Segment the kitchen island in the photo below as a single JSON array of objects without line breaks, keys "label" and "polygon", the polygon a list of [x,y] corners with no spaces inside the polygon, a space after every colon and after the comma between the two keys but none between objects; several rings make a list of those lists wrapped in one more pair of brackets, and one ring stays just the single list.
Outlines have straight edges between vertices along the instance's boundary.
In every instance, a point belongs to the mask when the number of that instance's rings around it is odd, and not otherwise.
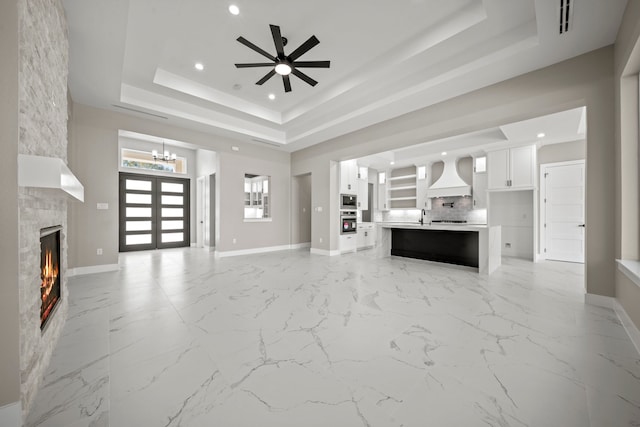
[{"label": "kitchen island", "polygon": [[433,224],[405,223],[397,222],[395,223],[377,223],[378,228],[377,237],[377,255],[381,257],[392,256],[401,256],[438,262],[465,266],[477,269],[480,274],[490,274],[501,265],[501,226],[489,226],[482,224]]}]

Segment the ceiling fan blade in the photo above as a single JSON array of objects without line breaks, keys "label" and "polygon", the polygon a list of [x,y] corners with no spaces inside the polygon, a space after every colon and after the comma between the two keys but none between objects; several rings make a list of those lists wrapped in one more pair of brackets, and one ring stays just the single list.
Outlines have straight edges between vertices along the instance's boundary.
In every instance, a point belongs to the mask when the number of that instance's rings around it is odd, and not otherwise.
[{"label": "ceiling fan blade", "polygon": [[284,52],[284,47],[280,29],[280,27],[275,25],[270,25],[271,30],[273,39],[275,45],[278,58],[283,58],[285,57]]},{"label": "ceiling fan blade", "polygon": [[299,71],[294,68],[291,73],[295,75],[312,86],[315,86],[318,82],[313,79],[307,75]]},{"label": "ceiling fan blade", "polygon": [[274,65],[274,63],[244,63],[242,64],[236,64],[234,65],[238,68],[244,68],[261,67],[265,67],[269,66],[273,67]]},{"label": "ceiling fan blade", "polygon": [[277,73],[273,69],[268,73],[255,84],[257,85],[261,85],[263,84]]},{"label": "ceiling fan blade", "polygon": [[292,63],[293,66],[299,68],[329,68],[330,66],[330,61],[297,61]]},{"label": "ceiling fan blade", "polygon": [[291,89],[290,79],[288,75],[283,75],[283,82],[285,90],[285,92],[291,92],[292,88]]},{"label": "ceiling fan blade", "polygon": [[313,34],[311,37],[296,49],[289,55],[290,61],[294,61],[319,43],[319,40]]},{"label": "ceiling fan blade", "polygon": [[243,44],[253,50],[257,52],[271,60],[275,62],[276,60],[277,59],[270,54],[241,36],[236,40],[239,42]]}]

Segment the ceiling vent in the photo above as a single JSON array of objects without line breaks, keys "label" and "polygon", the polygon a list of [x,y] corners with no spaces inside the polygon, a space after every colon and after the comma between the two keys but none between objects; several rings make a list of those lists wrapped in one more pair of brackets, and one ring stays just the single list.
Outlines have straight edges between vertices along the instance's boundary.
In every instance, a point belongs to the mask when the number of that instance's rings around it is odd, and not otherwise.
[{"label": "ceiling vent", "polygon": [[561,35],[566,33],[570,30],[572,26],[573,5],[572,3],[576,0],[560,0],[559,15],[559,34]]}]

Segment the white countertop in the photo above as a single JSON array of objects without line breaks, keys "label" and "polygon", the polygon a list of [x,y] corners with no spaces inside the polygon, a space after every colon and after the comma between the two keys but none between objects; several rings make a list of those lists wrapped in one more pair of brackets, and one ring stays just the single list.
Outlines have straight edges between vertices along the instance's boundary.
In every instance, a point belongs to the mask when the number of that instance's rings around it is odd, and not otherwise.
[{"label": "white countertop", "polygon": [[429,230],[439,230],[462,231],[477,231],[488,228],[487,224],[454,223],[445,223],[429,224],[428,222],[421,226],[418,222],[413,223],[401,222],[376,222],[375,224],[384,228],[420,229]]}]

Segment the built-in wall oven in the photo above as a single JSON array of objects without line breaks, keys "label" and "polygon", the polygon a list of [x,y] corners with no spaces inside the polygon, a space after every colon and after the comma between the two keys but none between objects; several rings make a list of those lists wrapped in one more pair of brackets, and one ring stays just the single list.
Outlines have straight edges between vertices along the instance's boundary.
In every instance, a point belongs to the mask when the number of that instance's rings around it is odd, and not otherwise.
[{"label": "built-in wall oven", "polygon": [[340,211],[340,221],[341,225],[340,234],[353,234],[357,233],[357,215],[356,211]]},{"label": "built-in wall oven", "polygon": [[345,210],[351,210],[355,211],[357,208],[357,197],[356,195],[348,194],[341,194],[340,197],[341,202],[340,207],[340,209]]}]

